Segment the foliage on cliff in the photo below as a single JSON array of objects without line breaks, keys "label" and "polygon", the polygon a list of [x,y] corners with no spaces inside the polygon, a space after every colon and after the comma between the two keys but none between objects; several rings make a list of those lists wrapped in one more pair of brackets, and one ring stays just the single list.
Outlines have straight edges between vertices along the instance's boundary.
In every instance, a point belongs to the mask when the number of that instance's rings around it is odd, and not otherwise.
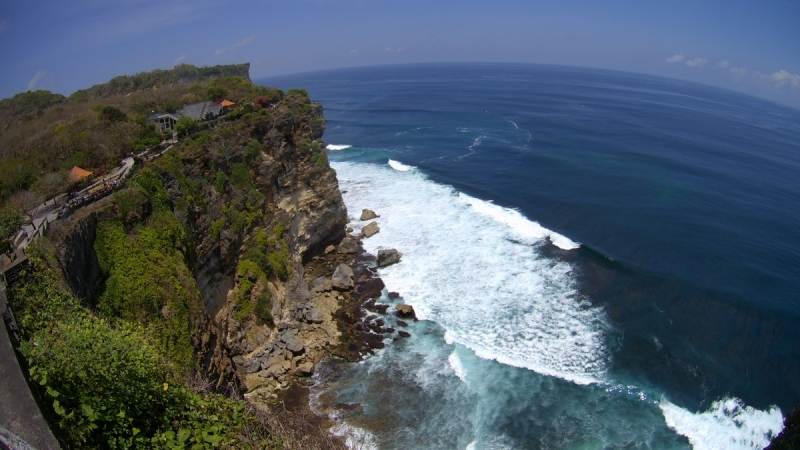
[{"label": "foliage on cliff", "polygon": [[281,91],[253,85],[247,73],[248,64],[233,66],[198,67],[183,65],[171,70],[161,70],[114,78],[110,82],[77,92],[68,97],[46,91],[28,91],[0,101],[0,205],[15,192],[29,189],[47,197],[67,189],[66,174],[75,165],[101,172],[113,168],[125,155],[158,145],[165,137],[144,120],[146,116],[155,111],[173,112],[185,104],[206,100],[224,94],[226,99],[248,105],[261,98],[270,97],[279,100],[284,95]]},{"label": "foliage on cliff", "polygon": [[30,374],[57,420],[58,434],[66,448],[107,448],[116,449],[139,448],[283,448],[282,437],[273,434],[269,428],[246,403],[214,394],[199,395],[191,390],[185,378],[177,375],[158,342],[139,321],[116,318],[106,319],[81,306],[59,283],[52,258],[45,250],[35,246],[31,252],[33,270],[11,289],[11,302],[18,316],[23,340],[22,349],[30,367]]}]

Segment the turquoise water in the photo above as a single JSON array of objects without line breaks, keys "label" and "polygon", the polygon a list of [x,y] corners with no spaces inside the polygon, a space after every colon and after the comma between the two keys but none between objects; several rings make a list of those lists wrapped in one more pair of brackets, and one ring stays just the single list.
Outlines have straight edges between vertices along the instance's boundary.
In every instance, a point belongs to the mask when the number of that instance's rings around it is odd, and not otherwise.
[{"label": "turquoise water", "polygon": [[362,207],[378,211],[381,233],[365,241],[368,251],[394,246],[405,254],[401,263],[380,271],[389,291],[398,291],[423,319],[406,329],[413,334],[358,364],[332,363],[318,375],[320,407],[357,403],[336,413],[343,428],[366,430],[369,446],[381,448],[761,448],[781,427],[782,416],[800,399],[800,297],[800,181],[800,112],[749,97],[680,81],[613,72],[544,66],[490,65],[432,65],[353,69],[264,80],[265,84],[307,88],[313,100],[323,102],[328,128],[324,137],[354,226]]}]

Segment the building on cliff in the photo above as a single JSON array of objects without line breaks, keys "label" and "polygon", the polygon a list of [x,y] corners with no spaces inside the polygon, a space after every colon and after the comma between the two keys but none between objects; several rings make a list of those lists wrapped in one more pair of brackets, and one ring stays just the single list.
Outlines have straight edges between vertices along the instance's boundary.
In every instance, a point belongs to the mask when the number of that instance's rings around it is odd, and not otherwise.
[{"label": "building on cliff", "polygon": [[174,130],[178,117],[172,114],[166,113],[154,113],[148,116],[147,116],[146,120],[154,124],[155,124],[156,130],[161,131],[166,129],[170,130]]},{"label": "building on cliff", "polygon": [[220,103],[211,101],[206,101],[185,105],[175,113],[179,117],[189,117],[198,121],[214,119],[224,112],[223,107]]}]

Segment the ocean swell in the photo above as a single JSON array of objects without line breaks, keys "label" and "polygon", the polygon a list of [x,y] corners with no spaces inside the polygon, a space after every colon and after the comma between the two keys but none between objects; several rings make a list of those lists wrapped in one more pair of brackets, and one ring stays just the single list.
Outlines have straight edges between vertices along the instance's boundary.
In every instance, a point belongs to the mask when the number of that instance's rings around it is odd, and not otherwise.
[{"label": "ocean swell", "polygon": [[[576,244],[524,218],[519,212],[476,199],[429,180],[418,172],[370,164],[331,163],[337,172],[348,208],[353,211],[369,208],[378,212],[381,232],[364,242],[365,248],[374,254],[381,248],[395,247],[405,254],[401,263],[382,270],[381,275],[388,288],[400,292],[405,302],[413,305],[419,318],[437,322],[445,328],[447,341],[465,346],[482,358],[583,384],[598,382],[604,379],[607,363],[607,350],[604,342],[605,316],[577,293],[571,264],[542,257],[540,248],[548,237],[563,248],[576,248]],[[352,217],[355,231],[365,224]]]}]

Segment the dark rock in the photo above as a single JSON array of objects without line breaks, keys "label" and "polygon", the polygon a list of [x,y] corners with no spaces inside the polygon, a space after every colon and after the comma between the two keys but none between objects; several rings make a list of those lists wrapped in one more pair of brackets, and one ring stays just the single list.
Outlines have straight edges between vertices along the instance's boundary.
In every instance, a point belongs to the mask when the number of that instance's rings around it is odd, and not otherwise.
[{"label": "dark rock", "polygon": [[369,209],[363,209],[360,218],[361,222],[362,221],[373,219],[379,217],[375,212]]},{"label": "dark rock", "polygon": [[404,321],[400,320],[397,320],[396,324],[401,327],[407,327],[408,325],[409,324]]},{"label": "dark rock", "polygon": [[364,324],[361,322],[357,322],[354,326],[355,329],[359,331],[362,331],[364,328]]},{"label": "dark rock", "polygon": [[407,338],[411,336],[410,333],[400,330],[399,332],[398,330],[398,335],[403,338]]},{"label": "dark rock", "polygon": [[378,312],[382,314],[386,314],[387,311],[390,306],[389,304],[375,304],[374,309]]},{"label": "dark rock", "polygon": [[396,299],[400,297],[400,294],[396,292],[389,292],[388,295],[389,299],[395,300]]},{"label": "dark rock", "polygon": [[381,327],[385,325],[385,321],[382,319],[378,318],[375,322],[378,326],[382,326]]},{"label": "dark rock", "polygon": [[331,279],[332,286],[338,289],[345,290],[352,288],[354,284],[353,279],[354,274],[352,269],[348,265],[344,264],[339,264],[335,270]]},{"label": "dark rock", "polygon": [[366,279],[358,283],[356,290],[359,295],[363,298],[376,298],[380,297],[385,285],[380,278],[373,278],[365,277]]},{"label": "dark rock", "polygon": [[385,267],[394,264],[398,263],[403,255],[403,254],[395,249],[387,249],[378,251],[377,260],[379,267]]},{"label": "dark rock", "polygon": [[374,221],[369,223],[369,224],[362,228],[361,235],[367,238],[368,238],[374,235],[380,231],[380,227],[378,226],[377,222]]},{"label": "dark rock", "polygon": [[361,340],[366,343],[367,346],[372,349],[380,349],[384,348],[385,344],[383,342],[383,336],[375,334],[368,332],[361,332]]},{"label": "dark rock", "polygon": [[414,318],[415,316],[415,312],[412,306],[401,303],[400,303],[396,305],[396,307],[399,315],[402,317]]}]

